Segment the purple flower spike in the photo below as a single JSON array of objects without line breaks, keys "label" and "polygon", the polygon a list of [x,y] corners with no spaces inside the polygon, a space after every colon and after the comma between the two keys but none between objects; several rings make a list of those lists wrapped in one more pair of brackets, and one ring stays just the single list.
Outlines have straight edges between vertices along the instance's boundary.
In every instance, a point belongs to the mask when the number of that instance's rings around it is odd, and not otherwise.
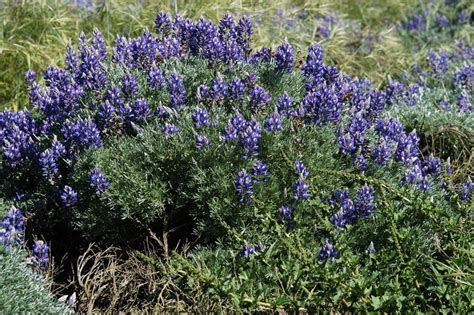
[{"label": "purple flower spike", "polygon": [[24,218],[23,214],[21,210],[16,208],[11,208],[4,216],[2,221],[0,221],[0,245],[2,245],[8,250],[15,246],[19,246],[23,245],[24,241]]},{"label": "purple flower spike", "polygon": [[291,72],[293,68],[294,58],[294,51],[292,47],[289,43],[284,43],[278,47],[276,51],[275,61],[276,63],[276,71],[281,72]]},{"label": "purple flower spike", "polygon": [[266,179],[269,175],[268,172],[269,168],[267,165],[260,161],[256,161],[253,166],[251,172],[251,174],[257,182],[261,181],[262,182],[268,180]]},{"label": "purple flower spike", "polygon": [[197,150],[202,150],[211,146],[212,146],[212,143],[206,136],[202,135],[197,135],[196,140],[195,146]]},{"label": "purple flower spike", "polygon": [[309,176],[309,172],[305,166],[304,165],[302,161],[298,160],[294,162],[294,163],[296,170],[298,173],[302,178],[307,178],[305,177]]},{"label": "purple flower spike", "polygon": [[38,270],[44,271],[48,269],[49,259],[49,248],[47,244],[43,241],[39,240],[34,243],[33,248],[32,258],[34,267],[40,269]]},{"label": "purple flower spike", "polygon": [[109,186],[109,183],[103,174],[100,170],[96,168],[90,173],[89,178],[89,185],[94,189],[95,189],[97,195],[101,195]]},{"label": "purple flower spike", "polygon": [[293,190],[295,194],[294,199],[298,201],[299,200],[304,200],[309,199],[311,195],[309,191],[309,186],[306,181],[302,178],[300,178],[295,182],[293,186]]},{"label": "purple flower spike", "polygon": [[264,124],[264,127],[266,131],[270,132],[274,132],[282,130],[282,121],[278,112],[274,112],[267,118]]},{"label": "purple flower spike", "polygon": [[60,196],[63,206],[67,208],[71,208],[75,206],[78,202],[78,194],[71,187],[66,185],[61,192]]},{"label": "purple flower spike", "polygon": [[326,243],[322,246],[320,251],[318,255],[320,261],[325,261],[332,258],[333,259],[335,259],[339,257],[340,256],[338,251],[335,250],[334,245],[330,243],[328,239],[326,239]]},{"label": "purple flower spike", "polygon": [[293,218],[294,209],[287,205],[284,205],[279,208],[279,215],[280,221],[284,222],[287,221],[291,221]]},{"label": "purple flower spike", "polygon": [[237,173],[237,176],[234,182],[236,189],[237,194],[241,203],[248,203],[252,197],[253,195],[253,181],[250,176],[245,170],[242,170]]}]

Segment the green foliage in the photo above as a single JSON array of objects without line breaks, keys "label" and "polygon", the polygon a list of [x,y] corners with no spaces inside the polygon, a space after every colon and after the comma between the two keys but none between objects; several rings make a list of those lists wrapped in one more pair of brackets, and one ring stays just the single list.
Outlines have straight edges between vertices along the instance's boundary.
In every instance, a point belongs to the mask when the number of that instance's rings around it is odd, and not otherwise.
[{"label": "green foliage", "polygon": [[[60,303],[51,293],[47,288],[45,279],[38,275],[33,274],[31,267],[27,265],[27,261],[26,252],[22,249],[15,249],[6,253],[4,248],[0,246],[0,268],[1,272],[0,281],[0,312],[8,314],[31,313],[40,314],[66,314],[71,313],[65,304]],[[0,209],[0,216],[2,216],[8,209],[6,204],[2,202]]]},{"label": "green foliage", "polygon": [[[454,167],[456,178],[462,181],[470,175],[474,175],[474,170],[472,162],[474,155],[474,112],[465,112],[459,111],[458,100],[464,89],[472,94],[473,88],[472,83],[461,84],[455,81],[456,73],[470,64],[454,60],[449,62],[447,71],[438,77],[429,66],[423,68],[423,73],[415,71],[405,73],[405,82],[420,82],[420,93],[414,95],[416,102],[416,106],[411,106],[401,99],[385,113],[386,117],[394,117],[403,123],[407,129],[416,129],[422,140],[421,151],[423,155],[433,154],[446,160],[450,160]],[[472,105],[473,98],[469,96],[467,100]]]},{"label": "green foliage", "polygon": [[[58,192],[37,174],[24,175],[40,182],[25,208],[33,209],[31,233],[48,229],[56,236],[64,229],[75,228],[86,240],[131,246],[144,240],[149,231],[161,233],[164,275],[180,288],[180,293],[191,295],[197,288],[217,304],[238,311],[255,311],[263,308],[336,312],[468,312],[474,308],[473,269],[473,225],[472,204],[461,203],[454,191],[443,189],[433,180],[431,191],[425,192],[401,185],[403,168],[397,161],[362,172],[347,158],[338,153],[336,127],[305,124],[301,119],[285,120],[283,131],[273,134],[263,131],[258,157],[243,158],[243,148],[238,143],[223,144],[220,137],[230,117],[238,110],[248,118],[262,120],[274,111],[277,99],[286,91],[299,105],[304,95],[304,79],[298,72],[275,75],[272,64],[252,69],[248,65],[220,69],[196,57],[183,60],[168,59],[159,67],[168,74],[175,71],[183,76],[189,106],[179,111],[180,119],[170,118],[181,131],[175,135],[165,135],[161,130],[163,123],[157,118],[140,125],[131,124],[131,135],[118,134],[106,139],[103,147],[83,153],[77,162],[60,160],[73,166],[72,178],[60,178],[61,183],[70,183],[79,194],[80,206],[66,210],[45,196],[57,196]],[[365,1],[358,6],[344,1],[308,3],[280,0],[269,5],[251,2],[252,7],[232,1],[175,1],[172,10],[184,12],[189,18],[204,15],[215,20],[226,11],[258,17],[255,38],[257,45],[278,44],[286,36],[301,51],[310,43],[319,39],[331,58],[329,63],[348,73],[374,79],[376,86],[400,74],[400,70],[425,57],[427,48],[452,45],[452,38],[470,39],[472,25],[441,31],[431,29],[423,34],[408,33],[382,21],[386,16],[395,24],[427,5],[413,1]],[[24,89],[22,72],[27,68],[40,69],[46,63],[62,63],[58,58],[68,39],[97,25],[109,42],[116,33],[135,35],[151,24],[156,12],[170,7],[146,0],[142,4],[127,1],[107,2],[95,11],[74,8],[60,1],[37,1],[27,4],[10,1],[0,13],[3,22],[0,40],[1,65],[0,100],[15,109],[22,108],[27,96],[9,85]],[[417,107],[395,104],[386,114],[401,120],[408,131],[417,129],[427,147],[421,153],[453,159],[463,177],[472,171],[472,115],[434,110],[440,98],[454,104],[458,90],[430,82],[423,90]],[[45,294],[39,279],[31,280],[21,251],[8,255],[0,254],[0,267],[7,271],[0,284],[0,309],[11,311],[57,312],[50,296]],[[256,70],[259,84],[271,93],[272,101],[258,114],[248,109],[248,99],[237,105],[231,100],[200,104],[195,91],[200,84],[208,84],[218,75],[228,81]],[[347,186],[352,197],[365,183],[375,189],[375,214],[343,228],[335,228],[329,218],[339,210],[328,202],[336,189]],[[268,164],[270,176],[267,182],[254,184],[254,196],[249,204],[241,204],[236,195],[234,181],[238,171],[251,169],[258,158]],[[215,145],[200,151],[195,148],[196,131],[190,117],[197,105],[206,106],[216,127],[201,130]],[[307,179],[312,197],[308,201],[293,202],[292,184],[298,179],[293,162],[301,159],[310,172]],[[132,69],[140,84],[139,97],[146,98],[153,110],[169,101],[168,92],[147,87],[145,73]],[[342,19],[326,39],[318,38],[314,31],[320,23],[319,16],[336,10]],[[88,177],[94,167],[100,168],[111,186],[99,196],[90,187]],[[342,257],[321,262],[317,254],[327,239],[334,243]],[[295,207],[295,219],[289,224],[280,222],[278,208],[287,203]],[[436,6],[452,20],[458,8],[467,8],[469,3],[460,1],[455,9],[436,1],[426,6]],[[243,258],[242,246],[263,245],[263,252]],[[113,84],[117,84],[125,72],[122,68],[107,69]],[[22,178],[9,178],[3,186],[8,190],[23,186]],[[84,104],[96,104],[96,96],[92,92],[81,100]],[[16,297],[19,290],[25,290],[26,303]],[[373,146],[376,138],[372,129],[367,137]],[[182,250],[183,243],[193,245],[189,251]],[[372,242],[376,253],[366,252]],[[430,12],[427,23],[432,25],[434,17]],[[73,234],[64,244],[75,242]],[[85,109],[80,115],[86,117],[91,114]],[[11,291],[12,283],[22,289]],[[288,9],[279,15],[279,7]],[[345,111],[343,121],[351,115]]]},{"label": "green foliage", "polygon": [[[203,131],[215,145],[203,151],[195,150],[196,129],[192,126],[191,114],[196,102],[181,111],[177,122],[180,132],[174,135],[164,135],[158,119],[138,128],[136,137],[119,137],[112,139],[101,148],[86,154],[79,160],[74,177],[77,187],[84,187],[79,192],[85,196],[91,195],[85,183],[89,170],[99,166],[112,185],[101,197],[88,201],[73,212],[74,221],[78,228],[90,238],[110,242],[131,242],[140,238],[151,227],[163,232],[165,242],[189,237],[199,245],[187,252],[173,251],[169,260],[165,260],[165,274],[184,292],[193,292],[195,287],[202,288],[210,299],[239,311],[254,311],[263,308],[282,308],[289,311],[305,308],[311,311],[392,312],[466,311],[473,307],[472,209],[468,205],[456,202],[455,197],[434,185],[429,193],[400,185],[401,178],[400,165],[394,161],[382,168],[372,167],[362,174],[351,161],[339,156],[334,129],[330,126],[302,125],[298,120],[284,122],[283,132],[272,134],[263,131],[258,158],[269,166],[270,177],[268,182],[254,184],[255,195],[249,205],[239,204],[233,181],[238,170],[251,168],[256,158],[244,159],[240,144],[223,145],[219,137],[232,113],[227,103],[210,106],[211,120],[219,122],[220,128],[208,128]],[[328,218],[339,210],[326,202],[339,187],[348,187],[352,195],[365,183],[375,188],[376,214],[342,229],[334,229]],[[292,184],[298,177],[294,170],[294,160],[302,160],[310,173],[308,179],[312,199],[294,204],[296,217],[291,225],[281,223],[278,219],[278,208],[292,198]],[[298,100],[302,97],[302,78],[296,73],[277,78],[267,66],[258,69],[260,85],[272,92],[272,102],[263,112],[271,112],[278,96],[287,91]],[[214,72],[196,59],[186,63],[163,64],[164,69],[177,69],[186,76],[187,91],[194,91],[198,83],[208,83]],[[320,262],[317,255],[326,238],[332,240],[342,254],[340,259]],[[264,251],[246,258],[241,255],[242,246],[262,244]],[[160,98],[144,87],[141,91],[156,107]],[[249,117],[259,117],[246,110],[245,102],[239,109]],[[369,255],[366,251],[372,241],[377,251]],[[236,73],[245,73],[245,69],[235,69]]]}]

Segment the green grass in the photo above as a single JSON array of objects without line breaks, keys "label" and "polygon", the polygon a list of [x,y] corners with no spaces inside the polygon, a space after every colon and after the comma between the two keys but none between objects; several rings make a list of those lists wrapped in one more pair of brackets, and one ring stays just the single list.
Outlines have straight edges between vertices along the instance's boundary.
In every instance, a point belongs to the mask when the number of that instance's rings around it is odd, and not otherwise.
[{"label": "green grass", "polygon": [[[154,17],[159,10],[166,10],[174,13],[179,12],[191,18],[203,16],[216,21],[227,11],[239,16],[246,15],[253,19],[255,26],[254,40],[257,47],[264,45],[274,47],[286,39],[294,45],[301,57],[309,44],[319,40],[315,31],[321,20],[314,18],[335,11],[346,24],[335,28],[329,37],[319,42],[327,50],[328,62],[337,64],[339,68],[349,74],[372,79],[378,86],[391,77],[396,77],[413,62],[423,60],[427,46],[413,52],[411,43],[400,36],[394,25],[404,19],[410,11],[419,4],[416,0],[389,1],[363,0],[352,1],[342,0],[297,1],[283,0],[274,1],[232,0],[202,0],[190,1],[180,0],[161,2],[145,0],[140,2],[127,0],[116,0],[108,1],[96,11],[92,11],[78,8],[59,0],[45,0],[23,1],[7,0],[0,4],[0,94],[0,106],[17,110],[27,106],[26,88],[23,82],[23,74],[29,67],[40,72],[47,64],[61,64],[67,42],[74,42],[81,32],[90,32],[95,27],[102,31],[109,42],[118,34],[138,35],[146,28],[153,28]],[[378,36],[379,40],[372,43],[372,49],[368,50],[364,47],[365,36]],[[363,38],[358,38],[353,34],[356,28]]]}]

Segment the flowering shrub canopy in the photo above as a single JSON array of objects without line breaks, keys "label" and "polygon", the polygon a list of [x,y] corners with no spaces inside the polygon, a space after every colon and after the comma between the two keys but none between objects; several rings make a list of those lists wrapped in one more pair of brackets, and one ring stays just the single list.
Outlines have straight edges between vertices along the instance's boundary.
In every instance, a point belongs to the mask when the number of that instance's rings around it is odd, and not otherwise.
[{"label": "flowering shrub canopy", "polygon": [[[429,66],[422,85],[394,81],[382,89],[375,89],[369,81],[348,76],[324,62],[324,51],[316,43],[310,47],[301,67],[296,66],[294,51],[290,43],[285,42],[272,53],[267,49],[252,51],[251,38],[253,33],[251,21],[245,17],[237,20],[226,14],[217,25],[203,18],[196,21],[162,12],[156,16],[155,32],[146,31],[137,38],[117,37],[112,48],[108,50],[100,32],[96,29],[90,38],[81,34],[77,48],[68,46],[64,68],[47,67],[41,80],[32,70],[26,74],[32,111],[0,112],[2,192],[6,198],[23,195],[16,203],[32,215],[32,220],[62,222],[80,233],[82,238],[110,243],[132,243],[145,237],[148,228],[160,229],[179,239],[181,226],[191,226],[189,235],[208,249],[197,248],[193,254],[198,262],[223,266],[217,273],[224,278],[236,275],[249,281],[229,280],[226,292],[242,295],[243,307],[246,291],[288,305],[306,304],[316,309],[333,302],[337,309],[363,310],[365,306],[341,304],[344,299],[355,301],[365,296],[387,296],[386,310],[427,309],[433,305],[448,303],[445,296],[432,296],[429,291],[435,280],[428,267],[432,254],[431,238],[448,237],[440,222],[451,227],[466,219],[473,186],[470,178],[463,184],[455,184],[449,170],[449,160],[422,152],[422,135],[396,117],[396,106],[416,107],[433,81],[444,80],[460,98],[444,107],[469,123],[473,122],[472,92],[468,88],[472,78],[472,65],[464,65],[468,56],[431,51],[428,57]],[[12,243],[12,231],[22,232],[21,215],[7,214],[0,237]],[[32,250],[37,267],[45,270],[49,257],[49,246],[38,240]],[[391,281],[393,265],[398,267],[396,285]],[[359,290],[364,284],[356,281],[371,282],[367,293]],[[420,21],[410,21],[409,30],[416,30]],[[208,254],[219,243],[223,250]],[[423,292],[414,290],[414,283],[424,288]],[[347,282],[349,287],[341,289],[337,285]],[[403,303],[395,299],[403,291]],[[281,301],[277,298],[283,292],[288,295]]]}]

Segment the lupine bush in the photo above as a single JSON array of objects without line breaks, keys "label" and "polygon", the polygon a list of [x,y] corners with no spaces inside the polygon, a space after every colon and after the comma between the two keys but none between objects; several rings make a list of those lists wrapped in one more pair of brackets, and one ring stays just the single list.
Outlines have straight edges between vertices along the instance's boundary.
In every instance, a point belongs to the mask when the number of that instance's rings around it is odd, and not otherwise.
[{"label": "lupine bush", "polygon": [[[134,38],[118,36],[109,50],[100,31],[80,36],[77,47],[68,47],[63,68],[49,66],[41,76],[30,70],[25,76],[32,110],[0,113],[2,195],[29,214],[29,231],[51,237],[52,248],[74,246],[86,242],[134,247],[151,232],[161,235],[166,275],[185,292],[192,292],[194,286],[201,286],[210,298],[239,310],[256,310],[260,305],[295,310],[301,307],[311,310],[344,311],[426,312],[453,309],[462,313],[472,308],[472,182],[468,176],[461,182],[451,174],[450,154],[433,150],[426,153],[418,126],[404,116],[407,105],[418,118],[423,108],[421,92],[429,94],[439,84],[454,84],[445,99],[452,104],[449,113],[435,113],[440,117],[454,114],[472,134],[472,87],[469,70],[472,65],[472,55],[460,56],[448,67],[445,53],[430,53],[428,60],[431,69],[425,85],[394,82],[379,90],[369,80],[349,76],[324,62],[324,49],[316,44],[310,46],[301,66],[296,63],[292,44],[286,40],[273,53],[268,49],[254,50],[251,41],[254,31],[250,18],[225,15],[217,25],[205,19],[194,20],[161,12],[155,19],[155,29]],[[34,261],[40,270],[46,268],[49,252],[47,242],[37,241],[33,249]],[[190,251],[179,251],[183,243],[191,247]],[[57,238],[66,230],[67,237]]]}]

